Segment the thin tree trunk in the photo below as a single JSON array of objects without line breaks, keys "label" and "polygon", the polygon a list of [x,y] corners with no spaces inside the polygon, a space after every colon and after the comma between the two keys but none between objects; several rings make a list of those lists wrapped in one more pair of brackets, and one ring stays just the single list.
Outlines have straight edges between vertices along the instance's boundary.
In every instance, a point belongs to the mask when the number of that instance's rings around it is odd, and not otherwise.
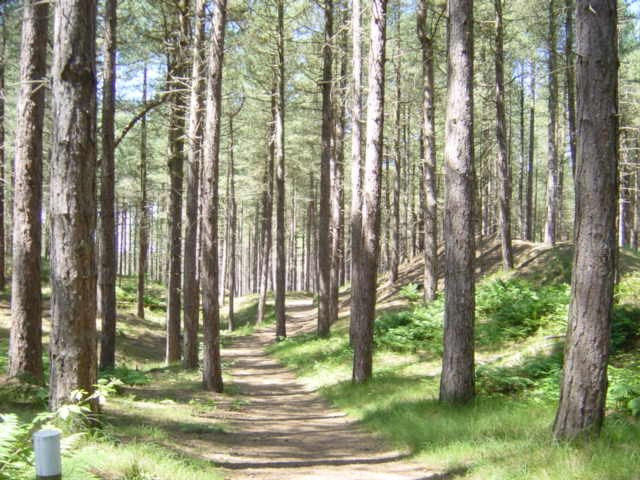
[{"label": "thin tree trunk", "polygon": [[549,113],[548,136],[548,167],[547,190],[547,214],[545,226],[545,244],[554,245],[556,241],[558,216],[559,184],[559,175],[557,139],[558,76],[557,71],[557,32],[555,4],[555,0],[549,0],[549,26],[548,39],[549,55],[548,59],[549,79],[549,90],[548,107]]},{"label": "thin tree trunk", "polygon": [[53,110],[55,114],[53,133],[53,152],[51,162],[51,186],[52,238],[51,276],[52,280],[51,313],[52,324],[50,346],[51,367],[49,397],[51,410],[55,410],[69,400],[71,392],[80,389],[91,394],[97,381],[96,334],[96,268],[94,239],[96,220],[96,86],[95,63],[96,7],[95,0],[58,0],[55,5],[54,36],[54,51],[52,71]]},{"label": "thin tree trunk", "polygon": [[[139,250],[137,288],[137,316],[143,320],[145,316],[144,305],[146,274],[148,261],[150,224],[149,223],[149,209],[147,197],[147,120],[145,114],[141,121],[140,158],[139,172],[140,192],[140,219]],[[147,100],[147,66],[145,62],[143,74],[143,86],[142,99],[144,105]]]},{"label": "thin tree trunk", "polygon": [[99,279],[102,323],[102,328],[100,338],[100,369],[115,367],[116,331],[116,254],[115,215],[114,211],[115,183],[115,104],[116,82],[117,14],[117,0],[106,0],[105,7],[104,53],[102,112],[102,134],[101,185],[100,206],[101,216],[100,241],[101,247]]},{"label": "thin tree trunk", "polygon": [[[262,244],[259,295],[256,323],[259,324],[264,321],[266,302],[268,291],[272,238],[272,221],[274,178],[275,134],[275,122],[269,128],[268,143],[269,141],[269,151],[263,179],[262,206]],[[272,118],[275,118],[277,84],[273,83],[271,93],[271,108]]]},{"label": "thin tree trunk", "polygon": [[322,336],[328,336],[331,325],[335,322],[337,311],[337,299],[333,293],[331,287],[330,276],[332,259],[331,244],[332,233],[330,229],[331,223],[331,171],[335,158],[333,154],[333,123],[332,100],[333,88],[332,69],[333,61],[332,57],[333,25],[333,0],[324,0],[324,7],[325,18],[324,41],[322,52],[323,58],[322,93],[322,154],[320,170],[320,202],[318,234],[319,294],[317,335]]},{"label": "thin tree trunk", "polygon": [[362,212],[362,225],[358,248],[360,248],[359,262],[354,265],[354,273],[358,278],[352,300],[352,341],[354,352],[352,382],[363,383],[372,377],[373,329],[375,314],[378,258],[379,252],[381,173],[383,155],[385,51],[386,12],[387,4],[386,0],[373,0],[371,6],[371,40],[369,54],[369,74],[368,78],[369,92],[367,110],[366,149],[363,181]]},{"label": "thin tree trunk", "polygon": [[6,234],[5,229],[5,94],[5,80],[6,46],[7,37],[6,28],[6,8],[0,11],[0,22],[2,23],[0,33],[0,290],[4,290],[6,286],[5,257],[6,257],[5,238]]},{"label": "thin tree trunk", "polygon": [[553,431],[556,438],[571,439],[580,436],[599,433],[604,419],[607,387],[607,373],[616,257],[615,230],[618,153],[618,97],[617,2],[613,0],[594,0],[580,3],[576,14],[578,59],[576,68],[577,84],[577,140],[575,249],[572,273],[571,299],[560,400]]},{"label": "thin tree trunk", "polygon": [[398,272],[400,261],[400,199],[401,181],[403,172],[401,162],[401,104],[402,100],[401,91],[401,72],[402,66],[401,62],[400,39],[400,15],[398,14],[396,20],[397,29],[396,36],[396,53],[394,61],[395,77],[395,91],[394,120],[395,137],[394,138],[394,162],[395,170],[393,198],[393,241],[392,256],[390,270],[390,279],[391,283],[396,283],[398,279]]},{"label": "thin tree trunk", "polygon": [[277,0],[277,26],[277,87],[275,126],[274,134],[276,169],[276,198],[277,202],[276,219],[276,270],[275,293],[276,338],[286,338],[285,300],[286,282],[286,263],[285,240],[286,231],[285,224],[285,208],[286,204],[285,193],[285,129],[285,99],[284,95],[285,89],[284,24],[284,0]]},{"label": "thin tree trunk", "polygon": [[230,179],[229,182],[230,186],[229,193],[229,213],[230,217],[229,222],[230,237],[229,274],[229,293],[228,316],[228,328],[231,332],[234,328],[234,301],[236,286],[236,256],[237,224],[237,205],[235,193],[235,166],[234,159],[235,147],[234,116],[230,114],[229,121],[229,129],[230,133],[229,144],[229,162],[228,166]]},{"label": "thin tree trunk", "polygon": [[188,37],[189,23],[187,15],[186,0],[181,0],[177,10],[179,31],[170,52],[169,83],[175,92],[171,94],[169,126],[169,155],[168,164],[170,180],[169,209],[168,215],[169,221],[169,273],[167,298],[166,345],[165,360],[168,365],[180,361],[181,353],[180,319],[181,309],[181,297],[182,229],[182,206],[184,161],[185,105],[185,96],[181,91],[181,83],[187,75],[186,68],[186,51],[185,43]]},{"label": "thin tree trunk", "polygon": [[218,298],[218,194],[219,169],[220,126],[222,103],[222,76],[226,19],[226,0],[214,0],[210,45],[209,49],[206,114],[206,121],[203,133],[203,154],[202,158],[203,176],[203,212],[202,235],[201,281],[203,304],[203,384],[205,389],[222,393],[223,387],[220,353],[220,324]]},{"label": "thin tree trunk", "polygon": [[508,149],[506,135],[505,91],[504,82],[504,28],[502,10],[502,0],[494,0],[496,19],[495,46],[496,107],[496,134],[498,155],[497,164],[499,186],[498,190],[499,200],[499,218],[501,238],[502,261],[504,270],[509,270],[513,268],[513,257],[511,227],[511,195],[512,191],[511,178],[511,169],[509,163]]},{"label": "thin tree trunk", "polygon": [[534,213],[534,160],[535,138],[535,112],[536,92],[535,63],[532,64],[531,81],[531,95],[532,97],[530,110],[529,129],[529,142],[528,153],[527,176],[526,199],[526,218],[525,239],[529,241],[534,241],[534,222],[535,218]]},{"label": "thin tree trunk", "polygon": [[198,202],[203,121],[204,105],[204,62],[203,55],[205,35],[205,0],[197,0],[195,10],[194,41],[192,51],[192,67],[188,135],[186,215],[186,222],[183,267],[184,274],[183,281],[183,308],[184,326],[183,367],[192,369],[198,367],[198,331],[199,309],[199,293],[197,273],[198,229],[199,221]]},{"label": "thin tree trunk", "polygon": [[566,65],[565,74],[565,78],[567,94],[567,107],[568,127],[570,154],[571,169],[573,178],[575,179],[576,155],[576,110],[575,97],[576,93],[575,78],[575,56],[573,51],[574,37],[574,22],[575,0],[565,0],[565,61]]},{"label": "thin tree trunk", "polygon": [[41,220],[42,198],[43,131],[45,107],[45,90],[42,83],[46,81],[48,23],[49,5],[35,0],[24,0],[23,5],[23,18],[20,69],[20,88],[17,117],[14,168],[12,277],[11,310],[12,323],[9,346],[9,376],[29,375],[40,384],[43,379],[42,346],[41,273]]},{"label": "thin tree trunk", "polygon": [[421,46],[422,56],[422,74],[423,78],[422,101],[421,143],[420,147],[422,161],[421,166],[420,205],[422,213],[421,221],[422,225],[419,244],[423,248],[424,258],[423,286],[424,290],[424,300],[428,302],[434,300],[437,289],[437,273],[438,269],[437,246],[438,231],[437,226],[437,195],[436,172],[435,102],[434,55],[433,32],[428,32],[426,23],[428,10],[431,3],[427,0],[420,0],[417,5],[417,31]]},{"label": "thin tree trunk", "polygon": [[473,0],[450,0],[448,20],[448,83],[445,137],[445,172],[446,184],[444,236],[446,269],[445,274],[445,305],[443,366],[440,387],[440,402],[469,402],[475,396],[474,373],[474,335],[475,301],[474,265],[475,261],[474,222],[474,207],[473,91]]},{"label": "thin tree trunk", "polygon": [[[352,10],[351,14],[352,24],[352,95],[351,116],[352,120],[351,171],[351,210],[350,214],[351,232],[351,289],[352,293],[359,289],[357,276],[358,270],[356,266],[360,261],[360,249],[362,222],[362,196],[363,158],[361,150],[362,136],[362,9],[360,0],[352,0]],[[352,302],[350,329],[350,339],[353,346],[353,337],[356,332],[354,310],[355,306]]]}]

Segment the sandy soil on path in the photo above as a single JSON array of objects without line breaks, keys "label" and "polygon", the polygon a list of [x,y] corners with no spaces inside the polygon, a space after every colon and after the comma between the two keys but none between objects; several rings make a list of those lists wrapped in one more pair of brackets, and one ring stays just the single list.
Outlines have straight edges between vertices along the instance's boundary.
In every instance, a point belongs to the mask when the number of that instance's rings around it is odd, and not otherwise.
[{"label": "sandy soil on path", "polygon": [[[229,479],[282,480],[286,479],[325,480],[435,480],[443,477],[407,459],[406,453],[391,450],[378,438],[364,430],[338,410],[332,409],[315,393],[298,382],[293,374],[265,353],[264,349],[274,338],[273,326],[256,331],[252,336],[235,339],[230,347],[223,351],[223,358],[232,364],[230,373],[241,399],[241,407],[219,409],[212,415],[229,426],[229,431],[222,440],[221,451],[202,455],[225,469]],[[307,329],[312,318],[310,301],[298,300],[288,304],[290,332]]]}]

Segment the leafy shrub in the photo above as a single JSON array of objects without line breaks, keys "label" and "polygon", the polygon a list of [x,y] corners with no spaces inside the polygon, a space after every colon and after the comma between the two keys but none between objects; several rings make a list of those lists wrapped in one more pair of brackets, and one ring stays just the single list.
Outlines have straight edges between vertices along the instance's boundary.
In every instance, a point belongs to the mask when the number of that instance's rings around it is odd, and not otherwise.
[{"label": "leafy shrub", "polygon": [[383,314],[376,320],[374,330],[374,340],[377,347],[394,351],[403,352],[428,351],[438,354],[442,353],[443,315],[443,301],[441,297],[426,305],[417,306],[410,310]]},{"label": "leafy shrub", "polygon": [[[140,370],[135,369],[131,369],[125,366],[118,366],[118,367],[102,370],[99,375],[101,382],[98,383],[101,385],[106,385],[109,381],[114,384],[116,392],[118,391],[118,386],[125,385],[131,386],[148,384],[151,380],[148,374]],[[114,380],[118,380],[118,382],[114,382]]]},{"label": "leafy shrub", "polygon": [[634,341],[640,336],[640,308],[630,305],[619,305],[614,307],[612,317],[612,330],[611,345],[613,353],[617,353],[630,347]]},{"label": "leafy shrub", "polygon": [[558,349],[549,355],[542,354],[527,358],[522,364],[511,366],[481,366],[476,369],[476,383],[479,391],[489,395],[511,395],[518,394],[526,390],[530,396],[552,400],[556,399],[562,367],[562,350]]},{"label": "leafy shrub", "polygon": [[47,389],[40,385],[26,381],[22,381],[17,379],[11,379],[0,384],[0,405],[29,406],[39,408],[46,407],[48,400],[48,393]]},{"label": "leafy shrub", "polygon": [[534,333],[543,325],[554,319],[562,321],[566,318],[566,313],[569,300],[569,286],[565,284],[539,287],[534,287],[531,283],[518,279],[498,279],[478,285],[476,304],[478,316],[483,322],[479,324],[478,333],[479,340],[488,344],[504,340],[524,338]]},{"label": "leafy shrub", "polygon": [[413,283],[410,283],[401,288],[398,294],[403,298],[411,302],[415,302],[419,301],[422,297],[422,295],[417,284]]},{"label": "leafy shrub", "polygon": [[624,412],[630,413],[635,416],[640,416],[640,373],[638,369],[620,368],[609,366],[608,371],[609,387],[607,395],[607,407],[613,409]]}]

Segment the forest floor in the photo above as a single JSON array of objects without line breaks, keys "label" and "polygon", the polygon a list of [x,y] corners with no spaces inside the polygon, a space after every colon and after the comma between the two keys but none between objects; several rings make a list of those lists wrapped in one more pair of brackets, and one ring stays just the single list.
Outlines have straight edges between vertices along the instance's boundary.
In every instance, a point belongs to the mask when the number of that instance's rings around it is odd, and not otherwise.
[{"label": "forest floor", "polygon": [[[365,385],[352,385],[348,327],[350,299],[348,286],[341,290],[339,319],[328,338],[316,338],[317,309],[310,294],[292,292],[287,295],[287,340],[275,342],[273,303],[268,301],[264,325],[253,327],[257,306],[255,294],[236,300],[236,332],[223,332],[224,395],[202,391],[200,371],[164,365],[164,286],[149,284],[146,319],[135,317],[135,278],[122,278],[118,290],[117,370],[101,373],[102,382],[121,381],[109,395],[101,417],[102,428],[89,431],[63,462],[65,480],[299,480],[366,480],[507,479],[640,480],[640,424],[626,403],[640,395],[640,256],[625,250],[620,259],[623,280],[616,290],[618,305],[614,314],[614,353],[610,368],[609,416],[602,437],[594,443],[558,445],[550,439],[550,427],[556,406],[561,365],[561,340],[565,332],[572,250],[567,244],[552,248],[516,241],[517,272],[500,274],[500,251],[495,241],[479,245],[477,269],[477,401],[470,406],[449,408],[437,402],[442,336],[443,298],[424,305],[418,288],[423,264],[419,258],[402,264],[400,281],[391,285],[384,274],[379,281],[373,380]],[[0,413],[16,414],[25,424],[46,407],[46,388],[26,389],[5,377],[10,319],[7,292],[0,293]],[[43,359],[48,369],[47,341],[50,319],[45,314]],[[0,479],[32,479],[30,468],[21,476],[3,477],[0,463]],[[49,290],[43,289],[46,310]]]},{"label": "forest floor", "polygon": [[[228,426],[229,432],[211,445],[204,443],[193,445],[201,451],[210,450],[204,456],[230,472],[229,478],[270,480],[291,479],[328,480],[332,479],[353,480],[420,480],[443,478],[438,473],[426,470],[423,465],[407,460],[408,452],[393,451],[378,437],[366,431],[343,413],[330,407],[317,393],[297,381],[295,376],[265,352],[265,348],[274,341],[274,327],[257,329],[251,336],[237,338],[223,352],[234,389],[241,400],[242,408],[234,408],[221,404],[211,415],[215,420]],[[310,299],[296,299],[288,304],[288,325],[291,334],[315,327],[315,310]]]}]

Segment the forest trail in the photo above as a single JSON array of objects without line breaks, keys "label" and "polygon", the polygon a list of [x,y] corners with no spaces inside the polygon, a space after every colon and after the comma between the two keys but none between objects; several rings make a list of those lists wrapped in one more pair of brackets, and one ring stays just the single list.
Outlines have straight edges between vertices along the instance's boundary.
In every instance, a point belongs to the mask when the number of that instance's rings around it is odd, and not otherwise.
[{"label": "forest trail", "polygon": [[[225,470],[226,479],[290,480],[433,480],[443,478],[440,474],[428,471],[422,466],[407,460],[407,454],[389,449],[380,439],[365,431],[340,411],[330,408],[318,395],[298,382],[293,374],[265,353],[265,349],[273,340],[275,326],[269,326],[258,330],[250,336],[235,339],[230,347],[223,350],[224,362],[230,362],[229,373],[241,399],[241,408],[221,405],[211,416],[228,426],[228,433],[218,440],[223,451],[202,454]],[[309,299],[288,301],[288,327],[291,332],[310,329],[314,316],[314,310]]]}]

